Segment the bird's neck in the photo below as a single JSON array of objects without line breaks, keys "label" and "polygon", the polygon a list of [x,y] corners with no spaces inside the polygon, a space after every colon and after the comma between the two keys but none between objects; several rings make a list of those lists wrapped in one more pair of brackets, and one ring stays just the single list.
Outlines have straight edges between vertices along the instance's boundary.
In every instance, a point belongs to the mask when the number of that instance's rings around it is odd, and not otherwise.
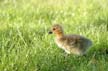
[{"label": "bird's neck", "polygon": [[56,34],[56,38],[58,38],[58,39],[63,37],[64,35],[64,33],[62,32],[60,32]]}]

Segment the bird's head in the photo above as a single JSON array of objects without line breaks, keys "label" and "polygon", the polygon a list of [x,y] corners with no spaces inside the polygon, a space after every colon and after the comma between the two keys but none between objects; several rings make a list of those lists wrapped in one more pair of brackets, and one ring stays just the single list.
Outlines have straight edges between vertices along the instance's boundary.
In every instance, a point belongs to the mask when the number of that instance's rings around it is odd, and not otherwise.
[{"label": "bird's head", "polygon": [[51,31],[50,29],[49,34],[54,34],[58,36],[62,36],[63,35],[63,31],[62,26],[58,24],[54,24],[51,28]]}]

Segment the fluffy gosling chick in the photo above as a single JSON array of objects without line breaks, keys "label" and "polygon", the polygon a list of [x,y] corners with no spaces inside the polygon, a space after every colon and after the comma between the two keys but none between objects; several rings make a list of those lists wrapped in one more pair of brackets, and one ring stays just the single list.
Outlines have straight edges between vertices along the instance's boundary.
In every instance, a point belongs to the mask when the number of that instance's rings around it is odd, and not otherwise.
[{"label": "fluffy gosling chick", "polygon": [[82,36],[78,35],[65,35],[62,28],[59,24],[54,24],[56,25],[53,25],[50,32],[49,33],[49,34],[53,34],[51,33],[55,34],[55,41],[58,46],[64,50],[66,50],[64,51],[69,54],[73,53],[71,54],[81,55],[85,54],[90,46],[92,45],[92,41]]}]

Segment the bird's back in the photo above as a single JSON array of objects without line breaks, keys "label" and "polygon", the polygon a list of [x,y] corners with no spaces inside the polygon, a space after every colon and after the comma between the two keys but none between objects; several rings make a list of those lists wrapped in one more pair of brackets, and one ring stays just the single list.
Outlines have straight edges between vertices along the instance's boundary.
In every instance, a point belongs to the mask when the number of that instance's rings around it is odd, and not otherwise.
[{"label": "bird's back", "polygon": [[[73,48],[75,52],[75,49],[77,52],[77,50],[82,53],[85,52],[86,52],[87,49],[92,45],[92,41],[82,36],[78,35],[65,35],[65,36],[59,39],[58,41],[61,42],[62,46],[70,48],[69,49],[69,50],[73,50]],[[72,51],[72,52],[73,52],[73,51]]]}]

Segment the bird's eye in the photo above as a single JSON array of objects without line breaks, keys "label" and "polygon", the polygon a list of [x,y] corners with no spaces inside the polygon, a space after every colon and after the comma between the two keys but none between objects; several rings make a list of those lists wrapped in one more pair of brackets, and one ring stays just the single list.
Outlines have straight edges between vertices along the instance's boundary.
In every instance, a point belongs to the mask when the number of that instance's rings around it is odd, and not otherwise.
[{"label": "bird's eye", "polygon": [[52,29],[55,30],[55,28]]}]

